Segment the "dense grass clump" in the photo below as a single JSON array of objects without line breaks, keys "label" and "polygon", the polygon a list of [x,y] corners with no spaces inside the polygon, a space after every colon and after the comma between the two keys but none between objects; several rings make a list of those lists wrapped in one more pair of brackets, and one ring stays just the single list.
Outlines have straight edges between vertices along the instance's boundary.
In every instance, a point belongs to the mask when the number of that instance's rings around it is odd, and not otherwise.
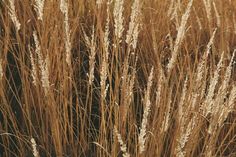
[{"label": "dense grass clump", "polygon": [[236,1],[207,0],[68,0],[1,0],[0,5],[0,157],[45,157],[49,156],[92,157],[115,157],[119,156],[128,157],[157,157],[236,156],[236,53]]}]

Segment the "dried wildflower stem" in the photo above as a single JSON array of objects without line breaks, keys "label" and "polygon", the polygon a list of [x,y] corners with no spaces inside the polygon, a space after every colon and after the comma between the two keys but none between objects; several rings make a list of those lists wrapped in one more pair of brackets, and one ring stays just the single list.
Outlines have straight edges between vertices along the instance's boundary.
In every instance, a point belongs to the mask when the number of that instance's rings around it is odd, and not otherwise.
[{"label": "dried wildflower stem", "polygon": [[172,54],[172,56],[167,66],[168,70],[168,73],[170,73],[173,68],[175,63],[177,59],[178,51],[184,37],[185,33],[186,26],[190,13],[193,1],[194,0],[190,0],[187,6],[187,8],[183,16],[182,17],[180,27],[178,29],[177,38],[175,42],[174,48]]},{"label": "dried wildflower stem", "polygon": [[16,12],[15,5],[15,1],[13,0],[9,0],[9,6],[10,4],[9,9],[9,11],[8,12],[14,25],[15,25],[16,31],[19,31],[21,27],[21,25],[17,17]]},{"label": "dried wildflower stem", "polygon": [[139,154],[142,154],[145,150],[146,134],[146,129],[148,122],[148,118],[150,110],[151,104],[150,99],[150,95],[153,79],[153,68],[152,68],[148,79],[147,90],[145,94],[145,100],[144,98],[145,107],[143,115],[142,122],[139,135],[138,137],[139,149]]},{"label": "dried wildflower stem", "polygon": [[66,61],[69,66],[71,65],[71,47],[70,34],[69,21],[68,4],[68,0],[61,0],[60,3],[60,9],[64,16],[64,22],[65,36],[64,41],[65,39],[66,55]]},{"label": "dried wildflower stem", "polygon": [[46,0],[35,0],[35,6],[34,4],[35,11],[36,11],[38,15],[38,19],[42,21],[43,21],[43,16],[44,2]]}]

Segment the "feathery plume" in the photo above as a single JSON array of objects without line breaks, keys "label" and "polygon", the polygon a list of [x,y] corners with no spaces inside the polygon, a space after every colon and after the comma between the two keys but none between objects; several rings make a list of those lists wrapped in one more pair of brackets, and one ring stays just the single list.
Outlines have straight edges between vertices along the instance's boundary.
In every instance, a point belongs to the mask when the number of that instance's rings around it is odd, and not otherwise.
[{"label": "feathery plume", "polygon": [[159,107],[159,105],[158,105],[160,101],[161,95],[162,85],[163,87],[164,75],[163,70],[160,66],[160,76],[158,82],[158,87],[156,93],[156,104],[155,102],[156,107]]},{"label": "feathery plume", "polygon": [[212,46],[216,31],[216,28],[212,35],[207,45],[206,54],[207,55],[204,55],[202,60],[199,65],[197,69],[197,80],[195,81],[199,82],[201,81],[203,76],[203,71],[205,70],[203,70],[205,63],[206,59],[208,56],[210,52],[211,46]]},{"label": "feathery plume", "polygon": [[30,55],[30,59],[32,68],[31,75],[33,79],[33,83],[36,87],[37,83],[37,78],[36,80],[37,76],[37,72],[36,67],[35,60],[32,53],[29,44],[28,47]]},{"label": "feathery plume", "polygon": [[105,55],[106,53],[105,58],[108,59],[109,51],[109,43],[110,45],[109,36],[110,33],[109,28],[110,20],[109,13],[110,3],[108,0],[107,5],[107,13],[106,24],[105,28],[104,39],[103,38],[104,42],[103,40],[104,43]]},{"label": "feathery plume", "polygon": [[[221,87],[220,88],[216,101],[217,102],[222,102],[226,96],[227,92],[227,88],[230,80],[232,69],[234,59],[236,51],[235,49],[231,58],[231,60],[226,70],[226,71],[225,75],[224,80]],[[229,100],[227,105],[222,105],[223,109],[222,110],[219,106],[218,108],[218,112],[220,112],[220,114],[218,122],[218,126],[220,126],[224,121],[227,117],[229,112],[231,112],[234,106],[234,102],[236,97],[236,86],[234,86],[231,90],[229,97]],[[219,99],[221,100],[218,100]]]},{"label": "feathery plume", "polygon": [[16,31],[19,31],[21,26],[21,25],[18,19],[17,18],[15,6],[15,1],[13,0],[9,0],[10,7],[9,8],[9,12],[8,12],[10,16],[12,21],[16,28]]},{"label": "feathery plume", "polygon": [[121,137],[121,135],[118,131],[117,127],[115,125],[114,128],[114,133],[117,137],[118,141],[120,145],[120,148],[123,153],[123,157],[130,157],[130,155],[127,151],[127,147],[125,143],[123,141]]},{"label": "feathery plume", "polygon": [[31,145],[33,149],[33,153],[34,157],[39,157],[39,153],[37,149],[37,145],[35,139],[32,137],[30,141],[31,141]]},{"label": "feathery plume", "polygon": [[148,80],[146,94],[145,92],[145,97],[144,101],[145,103],[145,107],[143,115],[142,122],[140,130],[140,133],[138,137],[139,148],[139,152],[140,154],[145,151],[146,134],[146,129],[148,121],[148,118],[150,110],[151,104],[150,99],[150,95],[153,79],[153,67],[152,67]]},{"label": "feathery plume", "polygon": [[228,106],[230,106],[228,107],[232,110],[235,105],[236,95],[236,86],[234,86],[231,91],[230,93]]},{"label": "feathery plume", "polygon": [[123,8],[124,2],[124,0],[115,0],[114,9],[113,13],[115,25],[115,35],[119,44],[121,42],[121,38],[124,28],[123,24],[124,20],[123,14],[124,6]]},{"label": "feathery plume", "polygon": [[43,58],[41,53],[41,49],[38,39],[37,34],[34,30],[33,35],[36,47],[36,52],[38,56],[38,61],[41,72],[41,80],[43,88],[45,92],[45,94],[47,94],[49,90],[50,86],[49,77],[49,73],[48,69],[49,65],[49,61],[48,54],[45,60]]},{"label": "feathery plume", "polygon": [[[207,45],[207,47],[204,55],[199,64],[197,68],[197,73],[196,71],[197,76],[196,77],[196,81],[195,81],[197,86],[196,86],[195,90],[196,90],[193,95],[191,108],[194,108],[196,103],[199,96],[200,95],[202,97],[204,93],[205,88],[204,87],[202,84],[203,75],[205,71],[204,69],[206,60],[210,52],[211,46],[212,46],[216,31],[216,29],[215,29]],[[202,89],[201,93],[199,95],[198,89]],[[204,83],[207,81],[203,81]]]},{"label": "feathery plume", "polygon": [[38,15],[38,19],[43,21],[43,16],[44,2],[46,0],[35,0],[35,6],[34,4],[35,11],[36,11]]},{"label": "feathery plume", "polygon": [[213,105],[213,98],[216,85],[218,83],[219,75],[220,70],[221,70],[223,58],[224,52],[223,52],[221,56],[221,58],[219,62],[218,61],[217,69],[215,70],[213,78],[211,78],[210,83],[210,84],[207,96],[203,107],[204,114],[206,117],[208,113],[212,113]]},{"label": "feathery plume", "polygon": [[164,120],[162,124],[161,130],[162,132],[163,133],[167,131],[169,127],[170,115],[171,109],[171,105],[172,101],[170,99],[169,102],[168,101],[166,112],[165,110]]},{"label": "feathery plume", "polygon": [[89,38],[84,32],[84,34],[86,45],[90,48],[89,63],[89,84],[91,85],[94,80],[94,70],[95,62],[96,48],[95,35],[94,28],[93,26],[91,41]]},{"label": "feathery plume", "polygon": [[190,0],[187,6],[187,8],[183,16],[182,17],[180,27],[178,29],[177,38],[175,42],[174,48],[172,52],[172,56],[167,66],[168,70],[168,72],[169,74],[172,69],[175,63],[177,58],[178,52],[180,45],[181,44],[184,37],[186,26],[190,13],[193,1],[194,0]]},{"label": "feathery plume", "polygon": [[221,85],[217,94],[217,96],[215,100],[215,103],[213,104],[216,104],[214,108],[216,109],[213,109],[217,112],[218,112],[222,109],[220,108],[224,106],[219,104],[223,104],[224,102],[225,97],[226,99],[227,90],[231,76],[232,68],[235,54],[236,50],[234,50],[231,60],[229,64],[226,69],[225,76],[224,74],[224,79]]},{"label": "feathery plume", "polygon": [[[187,126],[187,128],[183,128],[182,126],[182,129],[180,131],[180,137],[178,139],[178,144],[176,150],[175,148],[176,156],[179,157],[185,157],[186,151],[184,149],[185,146],[188,141],[192,131],[193,130],[196,123],[196,117],[197,119],[196,115],[194,115],[189,122]],[[184,125],[186,122],[185,120]]]},{"label": "feathery plume", "polygon": [[131,21],[129,23],[129,27],[126,37],[126,43],[131,45],[134,48],[132,49],[136,49],[138,36],[140,27],[141,23],[140,25],[141,15],[141,10],[142,2],[140,0],[136,0],[133,2],[131,16]]},{"label": "feathery plume", "polygon": [[110,45],[109,38],[109,25],[110,21],[109,14],[109,7],[110,3],[108,0],[107,5],[107,16],[105,30],[103,41],[104,46],[104,50],[102,62],[101,69],[100,73],[101,77],[100,83],[101,87],[101,93],[102,91],[101,96],[103,100],[106,96],[106,92],[105,87],[106,89],[106,84],[108,69],[108,64],[107,64],[109,52],[109,43]]},{"label": "feathery plume", "polygon": [[182,93],[179,104],[178,113],[179,123],[181,123],[182,119],[183,119],[185,114],[184,113],[183,109],[185,105],[184,105],[186,97],[187,86],[188,78],[186,77],[184,84],[184,86],[182,92]]},{"label": "feathery plume", "polygon": [[71,65],[71,48],[70,33],[69,23],[68,2],[67,0],[61,0],[60,3],[60,9],[64,16],[64,22],[65,36],[64,41],[65,39],[66,55],[66,61],[68,65]]}]

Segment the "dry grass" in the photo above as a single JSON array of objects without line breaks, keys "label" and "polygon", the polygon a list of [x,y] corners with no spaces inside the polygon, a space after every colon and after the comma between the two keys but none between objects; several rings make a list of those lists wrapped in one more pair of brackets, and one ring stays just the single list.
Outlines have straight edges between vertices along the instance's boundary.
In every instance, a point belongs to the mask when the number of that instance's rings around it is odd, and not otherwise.
[{"label": "dry grass", "polygon": [[96,0],[1,0],[0,5],[0,157],[65,156],[83,156],[114,157],[118,156],[159,157],[232,156],[236,156],[236,68],[235,64],[236,34],[236,1],[206,0],[185,0],[181,1],[169,0]]}]

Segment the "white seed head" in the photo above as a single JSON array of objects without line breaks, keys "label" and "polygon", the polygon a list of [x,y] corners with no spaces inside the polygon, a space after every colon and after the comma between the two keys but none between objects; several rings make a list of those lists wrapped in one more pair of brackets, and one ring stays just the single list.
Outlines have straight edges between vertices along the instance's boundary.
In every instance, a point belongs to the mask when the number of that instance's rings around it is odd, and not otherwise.
[{"label": "white seed head", "polygon": [[124,3],[124,0],[115,0],[114,9],[113,13],[115,25],[115,35],[119,43],[121,42],[121,38],[123,33],[124,28],[123,24],[124,20],[123,14],[124,6],[123,7]]},{"label": "white seed head", "polygon": [[9,0],[9,4],[10,4],[8,13],[9,13],[10,16],[12,21],[15,26],[16,30],[19,31],[21,26],[21,25],[17,17],[16,12],[15,5],[15,1],[13,0]]},{"label": "white seed head", "polygon": [[32,137],[30,141],[31,141],[31,145],[33,150],[33,153],[34,157],[39,157],[39,153],[37,149],[37,145],[35,139]]},{"label": "white seed head", "polygon": [[121,135],[118,131],[117,127],[115,125],[114,127],[114,133],[117,137],[118,141],[120,145],[120,148],[123,153],[123,157],[130,157],[130,155],[127,151],[127,147],[125,143],[123,141]]},{"label": "white seed head", "polygon": [[35,6],[34,4],[35,11],[36,11],[38,15],[38,19],[42,21],[43,21],[43,16],[44,2],[46,0],[35,0]]}]

